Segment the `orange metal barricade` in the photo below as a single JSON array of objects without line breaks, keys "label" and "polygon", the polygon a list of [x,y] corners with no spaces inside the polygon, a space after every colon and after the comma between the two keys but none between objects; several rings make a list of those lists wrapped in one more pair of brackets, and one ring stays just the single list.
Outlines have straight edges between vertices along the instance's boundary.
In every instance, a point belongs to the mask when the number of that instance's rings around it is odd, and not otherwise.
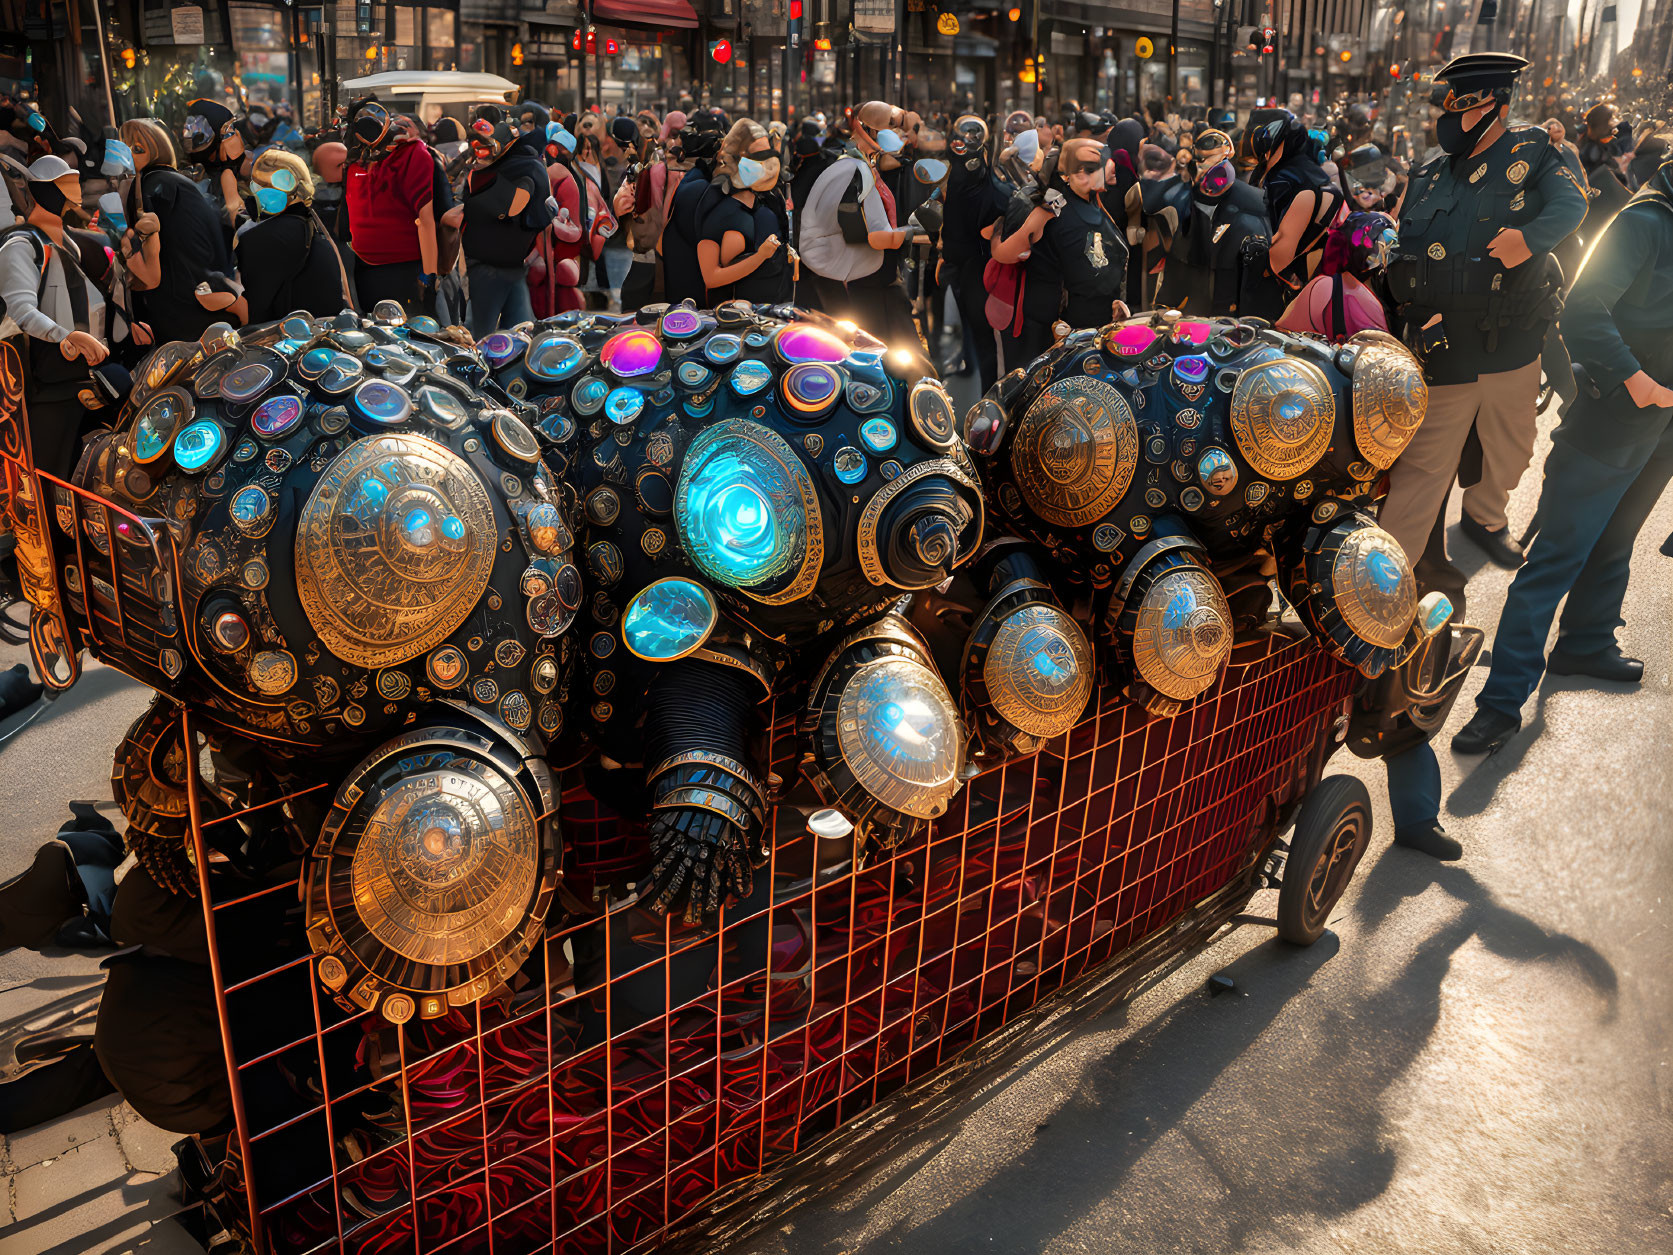
[{"label": "orange metal barricade", "polygon": [[[918,1081],[1072,980],[1145,947],[1148,963],[1167,957],[1166,933],[1192,906],[1217,897],[1229,917],[1253,890],[1285,809],[1305,795],[1335,743],[1355,676],[1304,641],[1265,633],[1241,644],[1217,686],[1179,718],[1158,721],[1105,691],[1075,729],[1044,752],[976,777],[926,837],[856,870],[848,843],[816,839],[789,808],[775,812],[773,849],[749,899],[726,908],[716,929],[696,930],[637,906],[622,884],[644,865],[644,834],[589,794],[580,770],[566,774],[560,804],[567,876],[563,904],[510,999],[395,1028],[322,997],[295,908],[285,912],[279,961],[250,966],[239,940],[296,904],[294,880],[215,901],[216,880],[200,873],[214,950],[250,1223],[260,1249],[276,1252],[625,1252],[652,1247],[718,1193],[805,1149],[885,1098]],[[793,720],[779,718],[771,738],[775,772],[791,779],[797,754]],[[201,829],[194,834],[200,870],[207,866]]]}]

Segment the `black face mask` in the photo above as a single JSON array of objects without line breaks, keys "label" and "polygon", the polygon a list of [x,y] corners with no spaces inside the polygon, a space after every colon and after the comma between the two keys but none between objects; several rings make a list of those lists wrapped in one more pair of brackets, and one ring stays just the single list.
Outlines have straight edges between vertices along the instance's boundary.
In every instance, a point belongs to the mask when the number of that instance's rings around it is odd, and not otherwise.
[{"label": "black face mask", "polygon": [[69,199],[55,182],[45,182],[29,181],[28,190],[38,206],[53,216],[60,217]]},{"label": "black face mask", "polygon": [[1443,113],[1436,123],[1437,142],[1444,151],[1456,160],[1469,156],[1497,118],[1497,109],[1488,112],[1484,118],[1473,127],[1466,129],[1462,121],[1463,113],[1453,112]]}]

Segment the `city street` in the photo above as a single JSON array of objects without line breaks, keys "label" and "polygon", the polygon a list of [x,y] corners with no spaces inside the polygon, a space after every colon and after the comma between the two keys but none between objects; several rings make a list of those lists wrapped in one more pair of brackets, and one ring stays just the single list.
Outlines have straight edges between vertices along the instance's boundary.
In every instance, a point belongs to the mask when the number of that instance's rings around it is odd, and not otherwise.
[{"label": "city street", "polygon": [[[727,1251],[752,1255],[867,1255],[871,1252],[1492,1252],[1630,1255],[1673,1249],[1673,821],[1666,802],[1673,779],[1673,563],[1655,551],[1673,525],[1673,502],[1664,501],[1642,536],[1624,641],[1650,664],[1641,692],[1605,691],[1548,681],[1523,734],[1485,763],[1443,754],[1445,820],[1469,851],[1450,867],[1391,846],[1381,767],[1340,754],[1333,767],[1364,777],[1379,811],[1373,846],[1322,942],[1298,952],[1250,922],[1121,1004],[1084,1007],[1046,1022],[1007,1071],[928,1126],[911,1126],[895,1153]],[[167,1135],[110,1101],[0,1147],[8,1183],[0,1255],[194,1250],[173,1221]],[[67,798],[108,798],[109,749],[146,698],[134,684],[98,667],[3,750],[0,803],[9,817],[0,866],[15,868],[55,827]],[[0,957],[0,988],[13,1015],[43,1005],[96,975],[96,959],[9,952]],[[1489,566],[1472,579],[1472,609],[1493,621],[1510,577]],[[1514,499],[1513,526],[1531,516],[1537,476],[1529,473]],[[1223,971],[1236,989],[1210,999],[1204,982]],[[1470,715],[1471,678],[1447,734]]]}]

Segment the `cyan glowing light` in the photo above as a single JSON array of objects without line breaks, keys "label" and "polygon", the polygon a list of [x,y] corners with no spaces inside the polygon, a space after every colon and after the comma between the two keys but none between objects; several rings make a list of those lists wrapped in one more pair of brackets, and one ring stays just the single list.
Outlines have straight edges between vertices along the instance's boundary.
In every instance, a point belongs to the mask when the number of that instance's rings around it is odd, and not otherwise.
[{"label": "cyan glowing light", "polygon": [[411,410],[411,400],[403,390],[380,380],[370,380],[358,386],[352,398],[353,407],[363,416],[372,420],[388,424],[397,424],[407,419]]},{"label": "cyan glowing light", "polygon": [[596,377],[589,377],[576,384],[571,394],[571,404],[576,413],[583,416],[590,416],[597,413],[603,406],[610,391],[609,385],[603,380]]},{"label": "cyan glowing light", "polygon": [[1174,363],[1173,369],[1175,376],[1188,382],[1198,382],[1206,378],[1209,370],[1209,363],[1206,358],[1195,356],[1179,357]]},{"label": "cyan glowing light", "polygon": [[309,350],[303,354],[297,365],[297,370],[301,377],[308,380],[317,379],[330,366],[335,354],[330,348],[321,346]]},{"label": "cyan glowing light", "polygon": [[1166,630],[1177,632],[1189,629],[1192,625],[1192,619],[1200,605],[1195,590],[1188,586],[1181,585],[1168,602],[1163,612],[1163,625]]},{"label": "cyan glowing light", "polygon": [[533,341],[527,350],[525,361],[528,372],[537,378],[550,381],[560,381],[567,378],[580,368],[584,359],[584,353],[579,343],[569,337],[548,335]]},{"label": "cyan glowing light", "polygon": [[771,384],[773,376],[771,369],[759,361],[750,360],[739,363],[729,375],[729,381],[734,392],[741,397],[749,397],[758,393]]},{"label": "cyan glowing light", "polygon": [[874,418],[863,423],[860,428],[861,439],[869,449],[876,453],[886,452],[894,447],[897,442],[897,433],[893,424],[886,419]]},{"label": "cyan glowing light", "polygon": [[742,352],[742,341],[738,336],[728,333],[720,333],[710,337],[703,346],[704,357],[711,363],[717,365],[724,365],[735,361]]},{"label": "cyan glowing light", "polygon": [[465,536],[465,527],[461,519],[455,515],[449,515],[442,520],[442,532],[445,537],[452,540],[462,540]]},{"label": "cyan glowing light", "polygon": [[1133,357],[1143,356],[1159,338],[1158,332],[1149,326],[1138,324],[1128,324],[1115,329],[1108,338],[1110,346],[1118,355]]},{"label": "cyan glowing light", "polygon": [[366,477],[361,483],[358,495],[373,510],[381,509],[388,496],[388,487],[379,479],[372,477]]},{"label": "cyan glowing light", "polygon": [[618,378],[633,378],[654,372],[661,363],[662,353],[661,342],[653,332],[646,328],[635,328],[615,334],[600,349],[600,362]]},{"label": "cyan glowing light", "polygon": [[643,411],[645,403],[644,396],[638,389],[630,387],[619,387],[609,392],[605,405],[605,413],[610,420],[619,425],[625,425],[633,423]]},{"label": "cyan glowing light", "polygon": [[229,513],[234,520],[247,525],[258,522],[265,517],[271,507],[271,498],[266,490],[257,485],[247,485],[236,493],[229,504]]},{"label": "cyan glowing light", "polygon": [[849,346],[834,334],[813,324],[795,323],[783,328],[778,334],[775,346],[780,357],[787,363],[820,362],[833,364],[842,362],[849,355]]},{"label": "cyan glowing light", "polygon": [[427,548],[434,544],[438,538],[433,516],[427,508],[418,507],[408,511],[402,520],[402,526],[409,544],[419,548]]},{"label": "cyan glowing light", "polygon": [[1444,594],[1436,594],[1433,599],[1425,598],[1429,603],[1425,611],[1423,628],[1425,635],[1431,635],[1439,631],[1451,617],[1454,612],[1454,606]]},{"label": "cyan glowing light", "polygon": [[145,463],[152,461],[161,456],[173,435],[173,423],[169,424],[166,430],[160,430],[149,415],[140,419],[136,426],[136,436],[134,444],[134,457],[136,462]]},{"label": "cyan glowing light", "polygon": [[806,552],[806,524],[799,491],[790,471],[764,442],[728,432],[700,442],[688,453],[676,492],[675,517],[680,539],[694,565],[711,579],[731,587],[754,587],[783,574]]},{"label": "cyan glowing light", "polygon": [[212,421],[205,419],[192,423],[182,430],[176,438],[174,446],[175,463],[184,471],[193,472],[205,469],[225,448],[226,438],[222,429]]},{"label": "cyan glowing light", "polygon": [[1399,565],[1388,552],[1378,549],[1367,550],[1364,559],[1364,565],[1367,576],[1380,593],[1391,595],[1398,591],[1402,581],[1403,574]]},{"label": "cyan glowing light", "polygon": [[1074,677],[1071,669],[1067,668],[1045,648],[1040,648],[1035,651],[1030,660],[1031,665],[1038,676],[1046,685],[1054,689],[1072,681]]},{"label": "cyan glowing light", "polygon": [[269,398],[257,407],[251,418],[251,426],[258,434],[270,438],[283,434],[299,422],[303,413],[303,405],[300,398],[292,395],[282,395]]},{"label": "cyan glowing light", "polygon": [[880,703],[873,716],[873,736],[892,757],[921,762],[933,761],[939,756],[938,742],[942,729],[938,711],[921,698],[914,696]]},{"label": "cyan glowing light", "polygon": [[313,333],[313,326],[312,321],[308,316],[298,313],[294,313],[281,320],[280,329],[285,337],[292,339],[303,341],[310,339]]},{"label": "cyan glowing light", "polygon": [[634,654],[653,661],[671,661],[689,654],[709,636],[719,616],[714,598],[700,585],[688,579],[672,578],[659,581],[645,588],[628,603],[622,618],[623,640]]},{"label": "cyan glowing light", "polygon": [[275,350],[288,356],[294,354],[306,344],[307,339],[287,338],[278,341],[272,346]]}]

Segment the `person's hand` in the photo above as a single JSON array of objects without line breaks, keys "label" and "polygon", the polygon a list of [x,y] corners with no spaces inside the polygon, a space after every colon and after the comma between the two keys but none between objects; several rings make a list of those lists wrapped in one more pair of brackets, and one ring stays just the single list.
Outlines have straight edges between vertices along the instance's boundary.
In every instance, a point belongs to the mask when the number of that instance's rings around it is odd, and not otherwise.
[{"label": "person's hand", "polygon": [[776,233],[768,235],[757,250],[764,260],[772,257],[782,245]]},{"label": "person's hand", "polygon": [[76,330],[69,333],[59,344],[59,351],[66,360],[74,360],[79,357],[90,365],[97,365],[108,356],[108,350],[100,341],[87,332]]},{"label": "person's hand", "polygon": [[464,207],[462,203],[454,206],[443,214],[441,220],[442,225],[452,228],[457,228],[461,226],[464,212]]},{"label": "person's hand", "polygon": [[136,345],[148,346],[154,343],[154,334],[148,323],[136,322],[131,325],[131,339]]},{"label": "person's hand", "polygon": [[1526,243],[1521,231],[1513,228],[1507,228],[1501,230],[1487,246],[1487,251],[1507,268],[1513,268],[1522,264],[1531,258],[1532,254]]},{"label": "person's hand", "polygon": [[624,180],[618,188],[612,200],[613,209],[618,216],[629,214],[635,205],[635,185],[632,181]]},{"label": "person's hand", "polygon": [[133,224],[133,230],[143,239],[155,234],[160,230],[160,221],[154,212],[147,211],[139,216]]},{"label": "person's hand", "polygon": [[1123,300],[1115,300],[1112,305],[1112,315],[1113,319],[1118,321],[1128,319],[1131,315],[1129,308]]},{"label": "person's hand", "polygon": [[1640,370],[1625,381],[1626,390],[1638,408],[1673,408],[1673,389],[1660,385],[1644,371]]}]

